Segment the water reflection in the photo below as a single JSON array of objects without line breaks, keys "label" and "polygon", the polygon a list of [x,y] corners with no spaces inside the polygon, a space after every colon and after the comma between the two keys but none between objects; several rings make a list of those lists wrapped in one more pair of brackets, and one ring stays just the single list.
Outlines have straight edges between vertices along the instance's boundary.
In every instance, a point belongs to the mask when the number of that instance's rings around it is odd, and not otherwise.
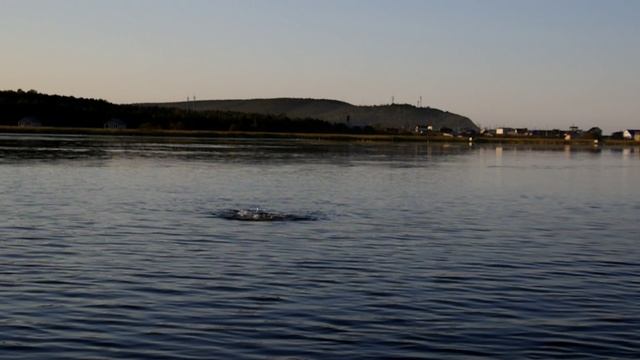
[{"label": "water reflection", "polygon": [[502,166],[503,148],[502,146],[496,146],[495,151],[496,161],[496,165],[498,166]]},{"label": "water reflection", "polygon": [[103,161],[121,158],[165,158],[210,161],[287,161],[295,159],[321,161],[329,155],[332,161],[347,161],[351,157],[357,155],[367,156],[368,160],[391,161],[410,159],[425,161],[433,161],[444,156],[453,156],[485,151],[487,148],[495,152],[496,165],[501,165],[504,153],[509,152],[516,154],[520,151],[563,152],[566,159],[571,159],[575,153],[587,153],[598,154],[604,151],[619,153],[625,157],[640,155],[640,147],[610,147],[594,146],[518,144],[482,144],[444,143],[371,143],[268,139],[221,139],[86,136],[0,135],[0,160],[5,162],[20,161],[94,160]]},{"label": "water reflection", "polygon": [[403,160],[408,158],[432,160],[434,156],[466,154],[473,149],[466,145],[439,143],[435,144],[417,143],[361,143],[299,140],[239,139],[211,139],[106,137],[18,136],[0,136],[0,160],[5,161],[37,161],[97,159],[102,160],[125,158],[165,158],[210,161],[258,161],[262,159],[270,161],[308,160],[322,161],[329,153],[332,161],[343,161],[354,155],[361,155],[381,161]]}]

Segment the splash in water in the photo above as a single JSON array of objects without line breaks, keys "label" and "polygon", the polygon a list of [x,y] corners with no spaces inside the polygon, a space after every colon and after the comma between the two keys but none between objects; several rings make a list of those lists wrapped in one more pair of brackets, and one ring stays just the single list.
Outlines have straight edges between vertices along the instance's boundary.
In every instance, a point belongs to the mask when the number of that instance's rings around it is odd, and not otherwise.
[{"label": "splash in water", "polygon": [[250,221],[313,221],[318,219],[318,217],[310,214],[293,214],[270,211],[258,208],[252,208],[250,209],[229,209],[214,213],[214,216],[227,220]]}]

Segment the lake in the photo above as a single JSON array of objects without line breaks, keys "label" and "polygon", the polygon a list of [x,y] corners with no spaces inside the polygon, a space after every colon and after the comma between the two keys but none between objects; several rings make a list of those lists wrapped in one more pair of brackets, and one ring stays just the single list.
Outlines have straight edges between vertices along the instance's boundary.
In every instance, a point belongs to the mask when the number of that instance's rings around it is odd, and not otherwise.
[{"label": "lake", "polygon": [[[0,135],[0,359],[387,359],[638,358],[640,351],[640,147],[614,148],[555,146],[321,142],[288,140],[152,138],[25,135]],[[301,221],[237,221],[218,216],[223,211],[256,209],[301,217]]]}]

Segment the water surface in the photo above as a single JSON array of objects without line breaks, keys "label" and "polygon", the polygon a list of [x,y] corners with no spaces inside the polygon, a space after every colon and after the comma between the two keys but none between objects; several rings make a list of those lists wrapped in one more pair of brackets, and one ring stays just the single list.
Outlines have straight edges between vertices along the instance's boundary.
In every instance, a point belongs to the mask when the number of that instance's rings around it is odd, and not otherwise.
[{"label": "water surface", "polygon": [[[0,150],[0,358],[13,359],[157,359],[264,358],[301,359],[637,358],[640,351],[640,253],[638,245],[640,148],[595,148],[354,143],[240,139],[228,140],[66,136],[1,135]],[[312,221],[247,222],[226,220],[211,214],[228,209],[249,209],[258,207],[288,214],[321,214]]]}]

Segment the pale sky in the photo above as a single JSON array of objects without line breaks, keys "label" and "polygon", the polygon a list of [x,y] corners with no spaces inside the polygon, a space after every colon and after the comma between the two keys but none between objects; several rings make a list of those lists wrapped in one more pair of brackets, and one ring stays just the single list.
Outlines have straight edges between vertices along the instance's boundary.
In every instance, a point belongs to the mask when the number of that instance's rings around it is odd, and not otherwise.
[{"label": "pale sky", "polygon": [[118,103],[183,100],[194,95],[199,99],[294,97],[332,98],[365,105],[389,103],[392,96],[399,102],[415,104],[421,95],[425,105],[465,115],[483,126],[513,126],[535,128],[567,128],[573,124],[586,128],[597,125],[609,132],[624,128],[640,128],[640,0],[260,0],[182,0],[0,0],[0,89],[34,89],[40,92],[98,98]]}]

